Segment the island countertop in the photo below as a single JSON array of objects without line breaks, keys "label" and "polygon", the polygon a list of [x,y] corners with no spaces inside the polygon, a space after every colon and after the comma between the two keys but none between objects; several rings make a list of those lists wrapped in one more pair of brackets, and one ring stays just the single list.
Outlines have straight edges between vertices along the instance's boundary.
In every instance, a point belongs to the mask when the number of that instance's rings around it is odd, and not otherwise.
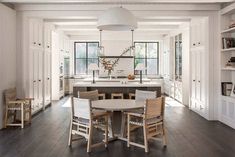
[{"label": "island countertop", "polygon": [[160,81],[154,82],[144,82],[141,84],[138,82],[127,82],[123,81],[117,82],[113,82],[109,81],[105,82],[98,82],[94,83],[88,82],[78,82],[74,83],[73,87],[161,87],[162,85],[162,81],[158,80]]}]

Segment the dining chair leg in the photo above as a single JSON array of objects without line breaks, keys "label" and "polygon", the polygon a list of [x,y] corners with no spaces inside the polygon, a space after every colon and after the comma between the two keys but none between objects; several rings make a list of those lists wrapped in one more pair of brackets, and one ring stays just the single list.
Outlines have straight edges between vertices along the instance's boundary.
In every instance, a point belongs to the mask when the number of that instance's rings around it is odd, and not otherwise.
[{"label": "dining chair leg", "polygon": [[147,129],[146,124],[144,119],[143,126],[144,141],[145,151],[146,152],[148,152],[148,147],[147,134]]},{"label": "dining chair leg", "polygon": [[25,104],[21,103],[21,127],[23,130],[24,126],[24,105]]},{"label": "dining chair leg", "polygon": [[105,116],[105,147],[107,147],[108,143],[108,118],[109,117]]},{"label": "dining chair leg", "polygon": [[72,144],[72,120],[70,123],[69,137],[68,145],[71,146]]},{"label": "dining chair leg", "polygon": [[127,147],[130,147],[130,122],[129,124],[130,120],[130,115],[128,115],[127,118]]},{"label": "dining chair leg", "polygon": [[122,114],[121,127],[121,136],[122,138],[126,138],[126,116],[122,110]]},{"label": "dining chair leg", "polygon": [[111,112],[109,117],[108,118],[108,128],[109,136],[110,138],[114,138],[113,127],[113,123],[112,125],[113,119],[113,112]]},{"label": "dining chair leg", "polygon": [[88,139],[87,148],[87,152],[90,152],[91,150],[92,137],[93,127],[92,122],[90,122],[89,127]]}]

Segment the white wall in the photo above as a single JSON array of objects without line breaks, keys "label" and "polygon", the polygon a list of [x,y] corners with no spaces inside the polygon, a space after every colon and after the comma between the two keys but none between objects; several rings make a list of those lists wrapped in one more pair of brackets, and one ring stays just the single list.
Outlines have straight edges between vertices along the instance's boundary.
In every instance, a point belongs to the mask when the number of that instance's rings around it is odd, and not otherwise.
[{"label": "white wall", "polygon": [[16,86],[16,12],[13,10],[7,7],[2,4],[0,4],[0,81],[0,128],[2,128],[3,123],[3,91],[8,88],[11,88]]}]

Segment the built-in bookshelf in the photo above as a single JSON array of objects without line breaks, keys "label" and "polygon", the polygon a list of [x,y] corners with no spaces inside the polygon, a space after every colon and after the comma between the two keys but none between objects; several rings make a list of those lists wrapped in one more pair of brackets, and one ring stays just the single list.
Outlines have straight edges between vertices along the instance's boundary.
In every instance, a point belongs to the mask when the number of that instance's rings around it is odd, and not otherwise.
[{"label": "built-in bookshelf", "polygon": [[[221,22],[221,52],[220,56],[221,60],[221,70],[220,75],[221,85],[221,93],[219,111],[219,117],[220,121],[234,128],[235,130],[235,96],[232,94],[235,82],[235,62],[233,62],[233,60],[235,56],[235,6],[233,3],[233,5],[226,7],[225,8],[221,10]],[[231,84],[228,89],[223,89],[224,82],[226,85],[226,83]],[[228,91],[229,92],[224,92],[224,91]]]}]

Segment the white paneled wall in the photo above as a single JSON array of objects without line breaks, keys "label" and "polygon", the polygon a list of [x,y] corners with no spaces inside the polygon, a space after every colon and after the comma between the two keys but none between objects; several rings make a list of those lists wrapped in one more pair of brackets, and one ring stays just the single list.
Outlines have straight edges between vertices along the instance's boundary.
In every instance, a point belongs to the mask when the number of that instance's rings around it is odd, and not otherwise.
[{"label": "white paneled wall", "polygon": [[16,12],[13,10],[7,7],[2,4],[0,4],[0,81],[0,128],[2,128],[3,116],[3,91],[8,88],[15,87],[16,85]]}]

